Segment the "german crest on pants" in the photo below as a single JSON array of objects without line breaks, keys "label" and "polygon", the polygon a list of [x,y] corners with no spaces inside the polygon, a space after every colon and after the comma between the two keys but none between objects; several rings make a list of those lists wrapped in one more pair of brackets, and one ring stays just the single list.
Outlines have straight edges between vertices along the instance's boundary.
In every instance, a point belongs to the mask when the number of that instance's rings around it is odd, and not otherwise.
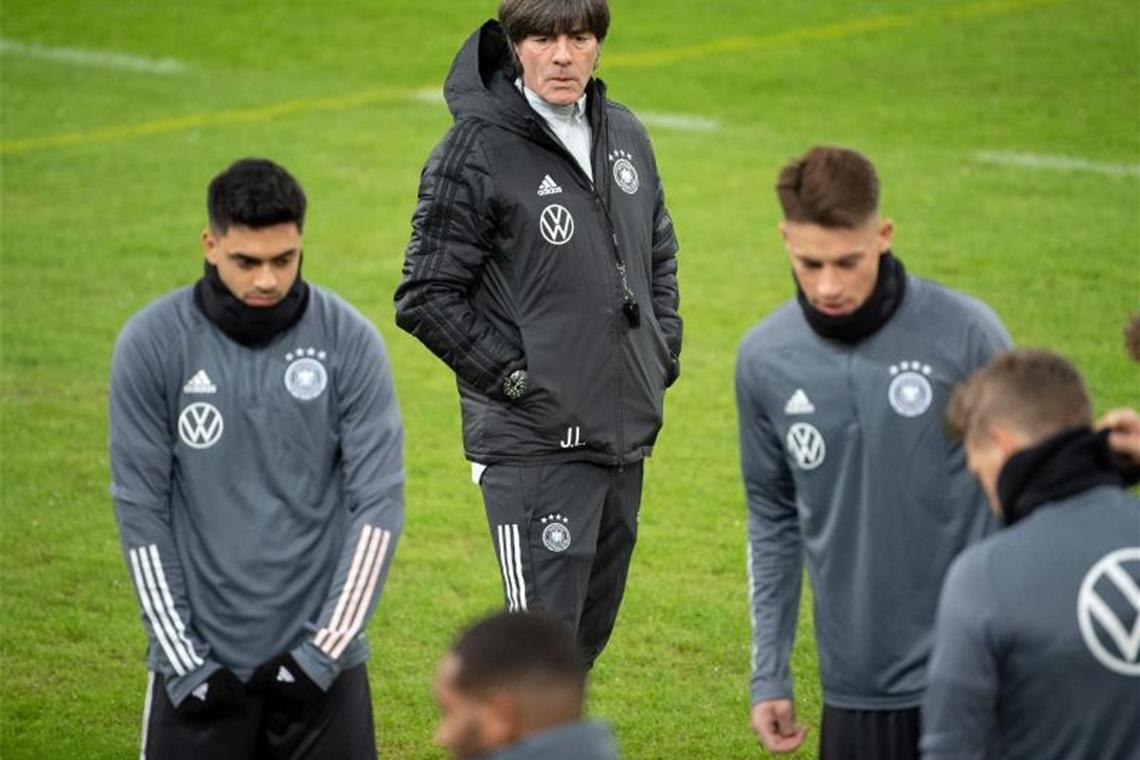
[{"label": "german crest on pants", "polygon": [[563,552],[570,546],[571,536],[567,518],[559,514],[553,514],[542,517],[540,521],[544,526],[542,533],[542,539],[546,548],[553,552]]}]

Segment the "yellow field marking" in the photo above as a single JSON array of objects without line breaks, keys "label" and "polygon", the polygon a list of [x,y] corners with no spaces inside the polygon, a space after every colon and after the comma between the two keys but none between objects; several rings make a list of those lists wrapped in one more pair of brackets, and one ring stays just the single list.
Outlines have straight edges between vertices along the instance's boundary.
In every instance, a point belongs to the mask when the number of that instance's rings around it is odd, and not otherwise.
[{"label": "yellow field marking", "polygon": [[1065,0],[986,0],[950,7],[926,9],[910,14],[894,14],[797,29],[767,35],[726,37],[695,45],[633,53],[603,55],[603,69],[649,67],[735,53],[743,53],[790,47],[802,43],[847,38],[938,21],[953,21],[1012,13],[1037,7],[1058,4]]},{"label": "yellow field marking", "polygon": [[[791,30],[770,35],[729,37],[694,45],[646,52],[608,55],[603,60],[604,69],[656,66],[721,55],[790,47],[800,43],[839,39],[940,21],[952,21],[1007,14],[1038,7],[1058,4],[1066,0],[983,0],[950,7],[925,9],[912,14],[894,14]],[[375,104],[416,98],[420,89],[371,89],[343,97],[292,100],[253,108],[201,113],[167,118],[136,124],[26,138],[0,142],[0,154],[18,154],[43,149],[126,140],[137,137],[238,124],[263,122],[291,115],[319,112],[342,111]]]},{"label": "yellow field marking", "polygon": [[411,90],[371,89],[346,96],[314,99],[298,99],[245,109],[198,113],[134,124],[0,142],[0,153],[15,154],[41,149],[124,140],[142,136],[177,132],[200,128],[205,128],[270,121],[285,116],[308,113],[350,110],[380,103],[404,100],[410,96]]}]

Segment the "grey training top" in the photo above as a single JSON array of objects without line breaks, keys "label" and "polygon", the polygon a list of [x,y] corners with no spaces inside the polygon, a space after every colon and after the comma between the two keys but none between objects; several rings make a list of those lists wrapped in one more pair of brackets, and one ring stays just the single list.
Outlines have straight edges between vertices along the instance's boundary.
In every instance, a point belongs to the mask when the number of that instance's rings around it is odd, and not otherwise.
[{"label": "grey training top", "polygon": [[619,760],[620,755],[610,730],[605,724],[595,721],[585,721],[568,724],[530,735],[509,746],[480,757],[480,760]]},{"label": "grey training top", "polygon": [[129,573],[137,591],[149,640],[148,667],[166,676],[168,692],[175,705],[222,665],[246,679],[258,664],[289,650],[309,676],[326,689],[342,669],[364,662],[369,652],[363,631],[379,597],[404,522],[402,428],[386,352],[379,334],[358,312],[331,292],[310,285],[310,300],[303,318],[263,347],[252,349],[232,341],[199,311],[188,286],[163,297],[136,314],[123,329],[115,345],[110,386],[111,489]]},{"label": "grey training top", "polygon": [[814,596],[815,630],[825,703],[844,709],[901,709],[920,705],[938,592],[946,569],[961,549],[991,531],[994,524],[981,492],[966,469],[963,450],[943,432],[943,411],[954,386],[1011,342],[1007,333],[988,306],[929,281],[909,276],[903,302],[887,324],[854,346],[824,339],[810,329],[797,302],[788,302],[750,331],[740,346],[736,374],[741,459],[748,509],[750,599],[753,625],[752,702],[792,697],[790,654],[796,629],[804,558]]},{"label": "grey training top", "polygon": [[1116,486],[1100,486],[1058,502],[1041,505],[1024,520],[962,553],[949,570],[938,612],[937,633],[923,713],[922,756],[938,760],[975,758],[1135,760],[1140,754],[1140,502]]}]

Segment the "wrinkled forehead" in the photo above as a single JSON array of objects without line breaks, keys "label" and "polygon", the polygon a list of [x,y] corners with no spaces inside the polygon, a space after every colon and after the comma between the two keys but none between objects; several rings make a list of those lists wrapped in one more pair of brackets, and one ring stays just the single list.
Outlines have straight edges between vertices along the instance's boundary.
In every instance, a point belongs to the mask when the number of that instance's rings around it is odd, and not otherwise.
[{"label": "wrinkled forehead", "polygon": [[528,27],[517,42],[536,36],[549,37],[557,37],[561,35],[572,35],[590,32],[592,33],[585,18],[559,18],[544,24]]}]

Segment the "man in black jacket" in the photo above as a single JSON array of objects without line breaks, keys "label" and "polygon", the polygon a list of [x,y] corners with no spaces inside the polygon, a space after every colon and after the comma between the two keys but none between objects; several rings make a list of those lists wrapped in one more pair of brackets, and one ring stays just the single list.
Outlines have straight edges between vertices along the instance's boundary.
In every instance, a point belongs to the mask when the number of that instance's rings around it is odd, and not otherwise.
[{"label": "man in black jacket", "polygon": [[488,21],[466,41],[453,63],[444,92],[456,121],[425,164],[400,286],[395,293],[397,324],[417,337],[456,372],[462,408],[465,452],[482,490],[509,611],[546,610],[575,630],[587,662],[591,664],[609,639],[621,599],[635,539],[642,484],[642,460],[649,455],[662,422],[664,390],[678,377],[682,326],[677,310],[676,243],[650,143],[642,125],[624,107],[607,100],[604,84],[592,76],[610,19],[606,0],[503,0],[497,21]]}]

